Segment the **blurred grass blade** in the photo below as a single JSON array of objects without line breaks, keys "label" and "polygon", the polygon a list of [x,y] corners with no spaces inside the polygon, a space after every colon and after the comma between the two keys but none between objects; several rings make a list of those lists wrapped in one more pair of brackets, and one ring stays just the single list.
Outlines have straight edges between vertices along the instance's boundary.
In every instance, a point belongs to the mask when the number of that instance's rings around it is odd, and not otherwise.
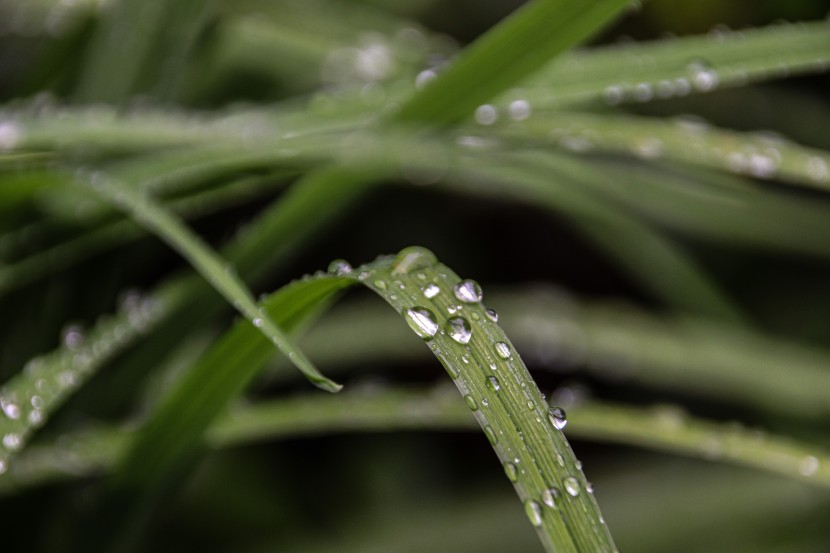
[{"label": "blurred grass blade", "polygon": [[[582,100],[602,100],[613,105],[625,102],[638,102],[684,96],[693,92],[701,93],[796,75],[825,72],[830,64],[830,29],[823,20],[809,23],[782,24],[758,29],[730,31],[723,30],[703,36],[677,37],[667,40],[606,46],[568,53],[542,71],[518,93],[537,110],[556,107]],[[506,97],[505,104],[515,98]]]},{"label": "blurred grass blade", "polygon": [[[754,468],[796,479],[811,485],[830,488],[830,455],[814,445],[752,429],[745,429],[735,423],[718,423],[689,416],[678,407],[663,405],[645,409],[596,401],[592,401],[569,410],[566,432],[571,438],[636,446],[665,452]],[[411,430],[432,431],[473,430],[476,424],[469,411],[450,390],[442,387],[421,391],[398,389],[388,389],[370,394],[350,392],[333,396],[305,395],[235,407],[209,427],[205,439],[210,448],[224,448],[270,440],[345,433]],[[65,437],[59,444],[32,446],[12,466],[7,477],[0,480],[0,493],[15,493],[32,486],[111,470],[124,451],[135,446],[131,432],[100,428]]]},{"label": "blurred grass blade", "polygon": [[483,160],[471,158],[464,160],[464,171],[447,180],[450,187],[482,194],[495,194],[500,197],[509,196],[551,209],[562,214],[586,236],[658,298],[685,311],[733,322],[745,322],[745,317],[726,295],[679,246],[662,235],[659,231],[609,204],[572,177],[564,178],[557,171],[555,164],[550,164],[543,158],[526,156],[524,160]]},{"label": "blurred grass blade", "polygon": [[339,391],[341,387],[321,374],[305,356],[291,342],[269,316],[260,311],[252,295],[233,267],[225,262],[206,244],[168,211],[145,195],[99,171],[90,175],[88,179],[80,179],[82,183],[92,188],[113,203],[128,212],[144,227],[156,234],[187,259],[201,275],[243,315],[250,321],[314,384],[325,390],[333,392]]},{"label": "blurred grass blade", "polygon": [[451,67],[422,90],[417,92],[394,113],[393,120],[399,122],[443,126],[454,123],[472,115],[476,108],[528,77],[563,51],[588,38],[613,19],[629,4],[630,0],[595,0],[587,3],[576,0],[532,0],[496,26],[463,51]]},{"label": "blurred grass blade", "polygon": [[581,151],[605,151],[626,153],[647,160],[663,159],[699,165],[762,179],[773,179],[796,183],[830,192],[830,153],[796,144],[783,138],[718,129],[701,122],[680,119],[672,121],[662,119],[630,116],[605,116],[574,112],[557,114],[537,114],[522,122],[516,122],[495,132],[518,140],[552,144]]},{"label": "blurred grass blade", "polygon": [[75,94],[75,100],[92,103],[121,103],[140,90],[155,87],[167,97],[178,78],[183,62],[206,19],[205,14],[213,2],[209,0],[120,0],[106,10],[99,10],[102,16],[87,49],[87,56]]}]

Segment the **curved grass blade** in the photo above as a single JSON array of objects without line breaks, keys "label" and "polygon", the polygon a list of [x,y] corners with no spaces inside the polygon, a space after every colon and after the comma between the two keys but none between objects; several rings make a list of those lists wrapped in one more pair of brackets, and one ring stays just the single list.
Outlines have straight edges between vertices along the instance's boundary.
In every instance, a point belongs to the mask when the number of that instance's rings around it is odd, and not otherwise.
[{"label": "curved grass blade", "polygon": [[825,72],[830,66],[830,30],[824,21],[777,25],[765,28],[735,31],[721,31],[705,36],[683,37],[657,41],[608,46],[568,53],[539,73],[526,87],[505,97],[503,104],[520,99],[528,102],[536,110],[556,107],[582,100],[602,100],[613,105],[625,102],[639,102],[710,92],[724,87],[737,86],[800,74]]},{"label": "curved grass blade", "polygon": [[418,91],[392,115],[391,121],[439,126],[446,126],[471,115],[478,106],[488,101],[536,71],[558,54],[589,37],[614,18],[629,4],[629,0],[597,0],[587,3],[570,0],[534,0],[523,6],[463,51],[451,67],[422,90]]},{"label": "curved grass blade", "polygon": [[[667,405],[639,408],[604,402],[592,401],[569,410],[566,433],[572,438],[636,446],[664,452],[754,468],[796,479],[815,486],[830,488],[830,455],[815,445],[753,429],[746,429],[734,423],[717,423],[689,416],[679,408]],[[333,434],[363,432],[472,430],[477,426],[468,409],[447,389],[442,386],[431,390],[390,389],[370,394],[352,392],[331,396],[298,396],[234,408],[210,426],[204,438],[210,448],[223,448],[269,440]],[[32,446],[11,468],[8,477],[0,480],[0,493],[14,493],[31,486],[109,471],[127,449],[133,446],[131,432],[100,428],[63,437],[58,444]]]},{"label": "curved grass blade", "polygon": [[233,267],[225,263],[214,251],[167,210],[139,192],[100,172],[90,175],[88,180],[81,181],[121,208],[131,213],[135,220],[159,236],[186,258],[202,276],[244,316],[249,320],[313,383],[326,391],[336,392],[342,387],[321,374],[305,356],[289,340],[270,318],[259,310],[253,297],[241,279],[237,276]]}]

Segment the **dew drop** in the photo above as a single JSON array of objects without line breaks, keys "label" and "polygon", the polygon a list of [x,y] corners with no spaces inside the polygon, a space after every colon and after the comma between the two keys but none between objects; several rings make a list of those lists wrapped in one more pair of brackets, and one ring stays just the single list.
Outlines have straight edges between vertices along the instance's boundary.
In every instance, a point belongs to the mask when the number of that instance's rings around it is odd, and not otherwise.
[{"label": "dew drop", "polygon": [[454,288],[454,296],[460,301],[466,303],[477,303],[481,301],[483,296],[482,290],[479,284],[474,280],[466,279],[457,284]]},{"label": "dew drop", "polygon": [[498,438],[495,432],[490,425],[486,425],[484,428],[485,435],[487,436],[488,440],[492,445],[496,445],[498,442]]},{"label": "dew drop", "polygon": [[503,359],[507,359],[511,357],[511,353],[510,348],[507,343],[503,342],[497,342],[494,346],[494,350],[499,357]]},{"label": "dew drop", "polygon": [[0,407],[5,415],[10,419],[15,420],[19,418],[20,414],[20,410],[17,404],[12,401],[7,400],[0,398]]},{"label": "dew drop", "polygon": [[603,92],[603,98],[607,104],[612,105],[617,105],[623,100],[624,96],[624,91],[622,87],[618,85],[611,85],[606,88]]},{"label": "dew drop", "polygon": [[328,267],[328,272],[335,275],[340,276],[347,275],[351,273],[353,269],[351,265],[346,261],[342,259],[336,259],[331,262]]},{"label": "dew drop", "polygon": [[556,487],[550,487],[552,488],[545,489],[542,493],[542,500],[545,505],[552,508],[556,508],[556,501],[559,497],[560,493]]},{"label": "dew drop", "polygon": [[258,318],[254,318],[252,322],[253,322],[254,326],[259,328],[263,327],[265,323],[263,318],[256,317]]},{"label": "dew drop", "polygon": [[22,441],[20,435],[15,433],[9,433],[4,436],[2,441],[3,445],[7,450],[12,451],[17,451],[22,445]]},{"label": "dew drop", "polygon": [[710,67],[708,63],[702,60],[695,60],[686,67],[689,74],[692,85],[698,90],[702,92],[707,92],[716,88],[719,83],[719,76],[715,70]]},{"label": "dew drop", "polygon": [[557,407],[553,407],[548,411],[549,419],[552,424],[556,429],[561,430],[566,426],[567,420],[565,411],[561,408]]},{"label": "dew drop", "polygon": [[802,475],[807,477],[815,475],[818,471],[820,463],[818,458],[810,455],[803,458],[799,464],[799,471]]},{"label": "dew drop", "polygon": [[433,283],[430,283],[422,288],[422,292],[424,296],[428,299],[432,299],[440,293],[440,287]]},{"label": "dew drop", "polygon": [[8,464],[5,458],[0,458],[0,475],[1,475],[7,472],[8,468]]},{"label": "dew drop", "polygon": [[76,350],[83,346],[84,340],[84,336],[80,327],[76,325],[70,325],[63,330],[62,335],[62,340],[65,347],[71,350]]},{"label": "dew drop", "polygon": [[508,112],[510,118],[515,121],[521,121],[527,119],[531,113],[531,106],[528,101],[521,99],[509,103]]},{"label": "dew drop", "polygon": [[418,336],[425,340],[429,340],[433,338],[437,332],[438,328],[438,324],[434,314],[427,308],[417,306],[406,310],[405,317],[410,327]]},{"label": "dew drop", "polygon": [[415,246],[405,248],[398,253],[391,273],[401,273],[405,274],[431,267],[437,263],[437,259],[431,251],[422,247]]},{"label": "dew drop", "polygon": [[466,344],[470,341],[472,334],[472,330],[469,322],[464,317],[454,317],[448,320],[446,327],[447,332],[454,341],[460,344]]},{"label": "dew drop", "polygon": [[528,517],[530,521],[533,526],[538,527],[542,525],[542,512],[540,504],[537,502],[532,500],[528,500],[525,504],[525,510]]},{"label": "dew drop", "polygon": [[489,104],[485,104],[478,107],[475,111],[475,121],[481,125],[492,125],[498,120],[498,113],[495,107]]},{"label": "dew drop", "polygon": [[499,391],[501,387],[499,380],[494,376],[488,376],[487,379],[487,384],[490,389],[495,392]]},{"label": "dew drop", "polygon": [[487,398],[482,398],[481,402],[482,406],[487,407],[489,406],[489,402]]},{"label": "dew drop", "polygon": [[510,462],[506,462],[503,466],[506,475],[511,482],[516,482],[518,479],[518,470],[515,464]]},{"label": "dew drop", "polygon": [[381,280],[375,280],[373,284],[374,284],[374,286],[380,290],[384,290],[386,289],[386,285],[385,281]]},{"label": "dew drop", "polygon": [[468,394],[469,395],[465,395],[465,400],[469,408],[473,411],[478,411],[479,407],[476,401],[472,396]]},{"label": "dew drop", "polygon": [[489,318],[492,322],[497,323],[499,319],[499,315],[494,309],[488,308],[484,310],[488,320]]},{"label": "dew drop", "polygon": [[565,478],[563,482],[565,489],[568,493],[570,495],[574,497],[578,496],[580,492],[580,486],[578,481],[574,476],[570,476]]},{"label": "dew drop", "polygon": [[416,77],[415,82],[415,86],[418,90],[423,88],[437,77],[437,73],[432,69],[427,69],[420,72]]}]

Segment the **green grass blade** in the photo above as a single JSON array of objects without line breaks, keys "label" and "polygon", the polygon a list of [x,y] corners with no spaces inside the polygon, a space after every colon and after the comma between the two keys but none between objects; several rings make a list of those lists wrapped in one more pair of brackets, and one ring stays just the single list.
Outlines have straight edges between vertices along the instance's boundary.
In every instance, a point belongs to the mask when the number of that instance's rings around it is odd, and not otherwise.
[{"label": "green grass blade", "polygon": [[468,47],[451,67],[422,90],[416,93],[392,116],[398,122],[445,126],[470,116],[476,108],[531,75],[558,54],[589,37],[614,18],[630,3],[626,0],[597,0],[587,3],[570,0],[536,0],[528,3]]},{"label": "green grass blade", "polygon": [[668,121],[663,119],[628,116],[604,116],[581,113],[559,113],[552,114],[537,114],[525,121],[512,123],[504,129],[495,130],[500,135],[539,143],[590,150],[606,151],[629,154],[645,160],[663,159],[698,165],[762,179],[774,179],[795,183],[825,191],[830,190],[830,153],[802,146],[778,137],[736,132],[682,120]]},{"label": "green grass blade", "polygon": [[537,110],[556,107],[582,100],[603,100],[607,103],[638,102],[704,92],[795,75],[824,72],[830,63],[830,31],[824,21],[817,21],[706,35],[601,47],[567,54],[545,69],[514,98],[505,98],[505,103],[520,98],[526,100]]},{"label": "green grass blade", "polygon": [[[569,410],[566,434],[572,438],[636,446],[663,452],[749,467],[799,480],[811,485],[830,488],[830,455],[815,445],[757,430],[746,429],[735,423],[719,423],[697,418],[669,405],[641,408],[597,401],[592,401]],[[299,396],[233,408],[227,415],[216,420],[207,431],[206,442],[212,448],[225,448],[269,440],[346,433],[409,431],[435,431],[472,430],[477,426],[468,409],[449,390],[440,388],[429,390],[390,389],[368,395],[355,391],[334,396]],[[7,478],[0,481],[0,493],[12,493],[34,485],[111,470],[116,461],[128,447],[135,447],[131,433],[103,428],[66,437],[61,444],[33,446],[13,465]]]}]

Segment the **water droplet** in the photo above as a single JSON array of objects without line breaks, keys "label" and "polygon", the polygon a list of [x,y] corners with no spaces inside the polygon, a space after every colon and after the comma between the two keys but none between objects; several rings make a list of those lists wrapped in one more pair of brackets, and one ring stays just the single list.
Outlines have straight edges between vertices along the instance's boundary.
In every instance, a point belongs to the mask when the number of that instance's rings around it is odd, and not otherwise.
[{"label": "water droplet", "polygon": [[469,364],[470,362],[470,356],[467,354],[463,354],[461,357],[462,362],[465,364]]},{"label": "water droplet", "polygon": [[585,490],[590,494],[593,494],[594,492],[594,485],[590,482],[586,482]]},{"label": "water droplet", "polygon": [[385,281],[381,280],[375,280],[373,284],[374,284],[374,286],[380,290],[384,290],[386,289],[386,285]]},{"label": "water droplet", "polygon": [[689,74],[692,85],[698,90],[702,92],[707,92],[716,88],[719,83],[719,76],[715,70],[706,62],[702,60],[695,60],[686,67]]},{"label": "water droplet", "polygon": [[557,453],[556,458],[558,464],[562,467],[566,466],[565,465],[565,462],[564,457],[560,454]]},{"label": "water droplet", "polygon": [[818,181],[827,181],[830,176],[830,170],[826,161],[820,157],[815,156],[808,158],[807,165],[807,172],[812,179]]},{"label": "water droplet", "polygon": [[468,406],[472,411],[476,411],[479,409],[478,405],[476,401],[472,396],[468,394],[464,398]]},{"label": "water droplet", "polygon": [[17,123],[9,121],[0,122],[0,151],[5,151],[15,149],[22,139],[23,134],[20,127]]},{"label": "water droplet", "polygon": [[493,309],[487,308],[485,311],[486,316],[493,322],[497,323],[499,319],[499,316],[497,312]]},{"label": "water droplet", "polygon": [[508,113],[511,120],[520,121],[527,119],[531,113],[531,106],[527,100],[519,99],[510,103],[508,107]]},{"label": "water droplet", "polygon": [[612,105],[617,105],[623,100],[624,96],[624,90],[621,86],[617,85],[611,85],[606,88],[603,93],[603,98],[607,104]]},{"label": "water droplet", "polygon": [[653,97],[653,92],[652,88],[650,84],[645,82],[635,84],[633,91],[633,96],[636,101],[641,102],[646,102],[650,101]]},{"label": "water droplet", "polygon": [[434,314],[427,308],[417,306],[407,310],[405,314],[407,322],[414,332],[420,337],[425,340],[429,340],[433,338],[437,332],[438,328],[438,324]]},{"label": "water droplet", "polygon": [[10,419],[15,420],[19,418],[20,414],[20,410],[18,406],[15,402],[2,398],[0,398],[0,407],[5,415]]},{"label": "water droplet", "polygon": [[499,341],[494,345],[494,349],[497,355],[503,359],[507,359],[511,357],[511,353],[510,348],[507,343]]},{"label": "water droplet", "polygon": [[457,284],[454,288],[454,294],[457,299],[465,303],[477,303],[481,301],[483,296],[482,290],[479,284],[474,280],[466,279]]},{"label": "water droplet", "polygon": [[40,396],[34,395],[33,397],[32,395],[30,402],[33,408],[36,409],[41,409],[45,406],[45,402],[44,401]]},{"label": "water droplet", "polygon": [[495,107],[489,104],[485,104],[478,107],[475,111],[475,118],[476,122],[482,125],[491,125],[497,121],[498,117],[498,113]]},{"label": "water droplet", "polygon": [[256,317],[258,318],[254,318],[252,322],[253,322],[254,326],[260,328],[264,326],[265,322],[263,318],[262,318]]},{"label": "water droplet", "polygon": [[511,482],[516,482],[518,479],[518,470],[516,465],[510,462],[506,462],[503,466],[506,475]]},{"label": "water droplet", "polygon": [[525,504],[525,510],[528,517],[530,521],[533,526],[538,527],[542,525],[542,510],[540,505],[537,501],[529,500]]},{"label": "water droplet", "polygon": [[487,379],[487,384],[490,389],[496,392],[500,390],[501,386],[499,380],[494,376],[488,376]]},{"label": "water droplet", "polygon": [[491,362],[489,365],[490,369],[493,371],[497,371],[497,367],[498,368],[496,364]]},{"label": "water droplet", "polygon": [[405,248],[398,253],[391,273],[402,273],[407,274],[419,270],[428,268],[433,266],[437,263],[437,259],[433,253],[427,249],[422,247],[415,246]]},{"label": "water droplet", "polygon": [[76,350],[83,346],[84,340],[84,335],[80,327],[76,325],[70,325],[63,330],[62,335],[62,341],[67,349]]},{"label": "water droplet", "polygon": [[335,275],[340,276],[347,275],[351,273],[353,269],[351,265],[346,261],[342,259],[336,259],[331,262],[328,267],[328,272]]},{"label": "water droplet", "polygon": [[469,322],[464,317],[454,317],[448,320],[446,327],[447,332],[454,341],[460,344],[466,344],[470,341],[472,334],[472,330]]},{"label": "water droplet", "polygon": [[552,424],[556,429],[561,430],[566,426],[567,420],[565,411],[561,408],[557,407],[554,407],[549,410],[549,419]]},{"label": "water droplet", "polygon": [[552,488],[545,489],[542,493],[542,500],[545,505],[552,508],[556,508],[556,501],[559,497],[560,493],[556,487],[550,487]]},{"label": "water droplet", "polygon": [[424,296],[428,299],[432,299],[440,293],[440,287],[433,283],[431,283],[422,288],[422,292]]},{"label": "water droplet", "polygon": [[535,403],[531,400],[527,400],[526,405],[528,409],[532,411],[533,410],[535,409]]},{"label": "water droplet", "polygon": [[802,475],[807,477],[815,475],[817,473],[820,466],[820,462],[818,458],[814,456],[805,456],[799,464],[799,471]]},{"label": "water droplet", "polygon": [[484,426],[484,431],[489,441],[492,445],[496,445],[498,442],[498,438],[495,432],[490,425]]},{"label": "water droplet", "polygon": [[8,469],[8,464],[6,459],[2,458],[0,458],[0,475],[4,474]]},{"label": "water droplet", "polygon": [[574,497],[578,496],[580,492],[580,486],[578,481],[574,476],[569,476],[564,479],[563,483],[565,488],[569,495]]},{"label": "water droplet", "polygon": [[7,450],[12,451],[17,451],[22,445],[22,440],[19,434],[13,433],[9,433],[4,436],[2,441],[3,445]]},{"label": "water droplet", "polygon": [[437,73],[432,69],[427,69],[422,71],[416,76],[415,83],[415,87],[419,89],[423,88],[437,77]]},{"label": "water droplet", "polygon": [[482,406],[487,407],[489,406],[489,402],[487,398],[482,398],[481,401]]}]

